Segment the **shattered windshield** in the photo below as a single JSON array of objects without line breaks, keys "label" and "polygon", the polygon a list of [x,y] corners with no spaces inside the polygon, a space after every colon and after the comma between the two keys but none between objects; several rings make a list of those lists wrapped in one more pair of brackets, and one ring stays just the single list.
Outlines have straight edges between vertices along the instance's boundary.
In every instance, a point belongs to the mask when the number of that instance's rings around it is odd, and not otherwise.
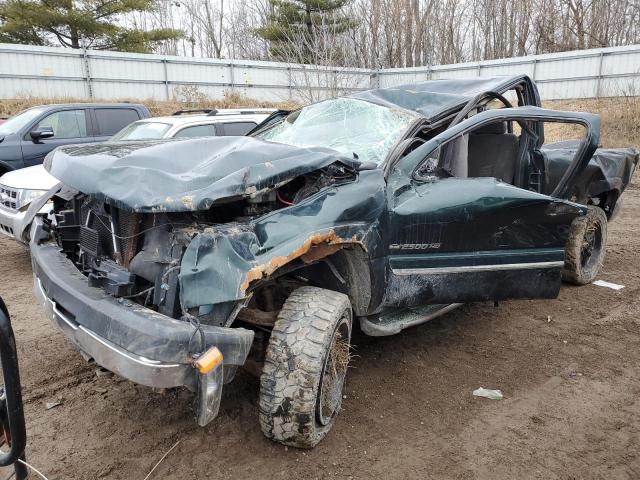
[{"label": "shattered windshield", "polygon": [[355,154],[362,161],[371,161],[381,164],[389,152],[415,118],[412,114],[363,101],[350,98],[339,98],[310,105],[292,113],[281,123],[256,136],[270,141],[303,147],[319,146],[332,148],[348,156]]}]

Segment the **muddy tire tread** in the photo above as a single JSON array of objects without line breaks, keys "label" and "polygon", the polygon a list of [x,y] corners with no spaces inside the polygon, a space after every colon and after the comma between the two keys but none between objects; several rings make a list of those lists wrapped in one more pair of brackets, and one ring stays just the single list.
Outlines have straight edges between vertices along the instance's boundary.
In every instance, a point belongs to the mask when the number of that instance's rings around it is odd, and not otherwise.
[{"label": "muddy tire tread", "polygon": [[302,448],[312,448],[326,435],[331,425],[324,427],[316,423],[316,398],[326,353],[329,349],[335,327],[346,311],[351,319],[351,306],[347,295],[316,287],[301,287],[293,292],[286,301],[274,325],[268,346],[260,384],[259,417],[261,428],[266,437],[287,445]]},{"label": "muddy tire tread", "polygon": [[[588,206],[589,210],[586,215],[576,218],[571,225],[565,251],[565,262],[562,271],[562,278],[565,282],[576,285],[584,285],[592,282],[598,274],[604,260],[607,236],[607,219],[603,210],[598,207],[592,206]],[[602,230],[602,247],[596,263],[590,268],[586,269],[582,266],[581,257],[581,245],[587,228],[596,222],[599,222]]]}]

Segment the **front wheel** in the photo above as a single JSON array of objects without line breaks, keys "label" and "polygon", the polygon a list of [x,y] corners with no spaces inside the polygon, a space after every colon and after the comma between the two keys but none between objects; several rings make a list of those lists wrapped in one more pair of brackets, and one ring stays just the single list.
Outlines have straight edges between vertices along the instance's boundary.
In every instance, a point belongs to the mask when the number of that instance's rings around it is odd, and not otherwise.
[{"label": "front wheel", "polygon": [[586,215],[576,218],[571,225],[565,253],[565,263],[562,272],[563,281],[578,285],[584,285],[592,282],[598,274],[604,260],[607,237],[607,219],[603,210],[594,206],[588,206],[589,210]]},{"label": "front wheel", "polygon": [[294,291],[288,298],[279,314],[271,335],[261,378],[260,397],[260,425],[265,436],[286,445],[304,448],[311,448],[321,441],[331,428],[341,406],[342,394],[349,360],[352,323],[352,310],[348,297],[340,293],[316,287],[303,287]]}]

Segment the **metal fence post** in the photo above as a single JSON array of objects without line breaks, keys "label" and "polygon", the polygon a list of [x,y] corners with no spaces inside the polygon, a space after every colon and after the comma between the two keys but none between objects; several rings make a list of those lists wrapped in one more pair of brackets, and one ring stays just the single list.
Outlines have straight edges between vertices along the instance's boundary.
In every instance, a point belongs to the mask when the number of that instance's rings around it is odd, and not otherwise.
[{"label": "metal fence post", "polygon": [[82,48],[82,61],[84,66],[85,76],[85,80],[87,87],[88,98],[93,100],[93,93],[91,81],[91,74],[89,61],[89,57],[86,48]]},{"label": "metal fence post", "polygon": [[537,65],[537,58],[534,58],[532,61],[533,68],[532,75],[532,80],[536,81]]},{"label": "metal fence post", "polygon": [[234,64],[232,60],[229,64],[229,82],[231,90],[233,90],[235,85],[235,77]]},{"label": "metal fence post", "polygon": [[380,88],[380,70],[376,69],[372,70],[369,76],[369,87],[372,88]]},{"label": "metal fence post", "polygon": [[171,100],[170,99],[169,83],[168,74],[168,66],[167,64],[168,62],[166,58],[163,58],[161,61],[163,65],[164,76],[165,96],[167,101]]},{"label": "metal fence post", "polygon": [[291,102],[293,99],[293,87],[292,70],[290,64],[288,67],[287,65],[288,81],[288,97]]},{"label": "metal fence post", "polygon": [[602,50],[600,53],[599,59],[598,74],[596,82],[596,98],[600,98],[601,94],[601,85],[602,77],[603,63],[604,53]]}]

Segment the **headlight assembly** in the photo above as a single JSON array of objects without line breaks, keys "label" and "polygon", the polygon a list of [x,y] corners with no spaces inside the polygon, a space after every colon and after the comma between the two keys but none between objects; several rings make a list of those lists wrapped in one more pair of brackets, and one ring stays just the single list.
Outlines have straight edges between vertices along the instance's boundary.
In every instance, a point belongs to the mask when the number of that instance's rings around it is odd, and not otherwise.
[{"label": "headlight assembly", "polygon": [[21,209],[28,206],[31,202],[37,199],[43,195],[48,191],[45,190],[19,189],[16,189],[17,193],[16,209]]}]

